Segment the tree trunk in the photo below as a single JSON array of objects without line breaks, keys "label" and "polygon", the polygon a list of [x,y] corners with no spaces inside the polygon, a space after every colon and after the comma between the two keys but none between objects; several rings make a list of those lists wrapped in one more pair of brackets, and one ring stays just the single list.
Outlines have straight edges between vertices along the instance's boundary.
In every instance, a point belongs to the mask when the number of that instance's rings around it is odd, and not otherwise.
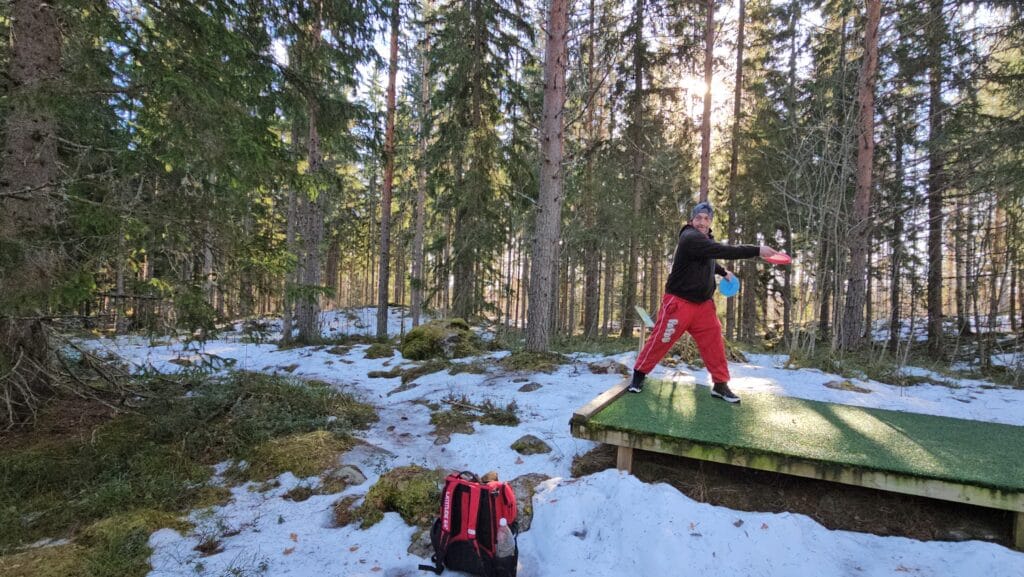
[{"label": "tree trunk", "polygon": [[[730,244],[736,244],[738,229],[736,206],[738,196],[737,189],[739,140],[742,106],[743,61],[745,26],[745,0],[739,0],[738,5],[736,64],[734,94],[734,115],[731,136],[729,182],[728,187],[729,202],[728,215],[728,240]],[[734,338],[736,313],[736,300],[729,297],[726,301],[726,338],[730,339]]]},{"label": "tree trunk", "polygon": [[415,206],[415,224],[412,251],[412,266],[410,282],[412,326],[418,326],[421,319],[423,304],[424,274],[424,258],[423,247],[425,232],[425,225],[427,186],[427,168],[426,161],[430,132],[430,116],[431,112],[429,70],[429,57],[431,42],[431,30],[430,26],[431,0],[424,0],[423,11],[425,26],[422,51],[420,55],[421,63],[420,94],[420,130],[418,138],[419,162],[417,168],[417,188]]},{"label": "tree trunk", "polygon": [[611,328],[611,322],[613,317],[615,300],[613,297],[614,291],[615,269],[615,260],[614,255],[605,252],[604,259],[606,264],[604,274],[604,316],[602,324],[602,336],[606,337],[610,334]]},{"label": "tree trunk", "polygon": [[[300,251],[298,262],[300,276],[295,308],[295,323],[298,330],[298,342],[311,343],[321,341],[320,318],[321,272],[321,246],[323,239],[326,192],[315,187],[312,195],[304,192],[298,196],[298,231],[301,236]],[[308,174],[314,177],[323,169],[323,158],[318,128],[320,110],[318,101],[312,95],[307,97],[307,152]],[[311,45],[311,52],[319,45],[322,24],[317,16],[313,21],[307,40]]]},{"label": "tree trunk", "polygon": [[642,221],[643,177],[644,160],[642,143],[644,52],[643,32],[644,18],[644,0],[636,0],[634,10],[635,39],[633,69],[634,74],[633,109],[633,128],[632,132],[633,150],[633,225],[630,229],[628,260],[626,268],[626,275],[623,282],[623,303],[621,315],[621,337],[632,337],[634,325],[637,287],[639,247],[640,242],[639,225]]},{"label": "tree trunk", "polygon": [[756,296],[760,289],[759,277],[756,265],[753,261],[745,261],[742,266],[747,270],[744,276],[747,280],[747,285],[741,293],[742,297],[742,301],[740,315],[741,320],[740,325],[740,338],[746,342],[751,343],[755,340],[756,332],[757,315],[756,306]]},{"label": "tree trunk", "polygon": [[380,257],[378,281],[377,316],[377,325],[376,336],[380,339],[387,338],[389,286],[390,280],[390,230],[392,197],[394,178],[394,142],[396,95],[396,82],[398,63],[398,37],[400,21],[399,2],[393,0],[390,17],[390,45],[388,82],[386,96],[386,121],[384,151],[384,178],[381,205]]},{"label": "tree trunk", "polygon": [[853,222],[849,234],[850,265],[847,280],[847,292],[839,338],[840,349],[849,350],[859,347],[863,341],[864,313],[866,295],[867,261],[871,228],[870,216],[874,145],[874,95],[878,58],[878,33],[881,8],[881,0],[865,0],[866,18],[864,37],[864,53],[858,85],[858,118],[857,181],[853,209]]},{"label": "tree trunk", "polygon": [[943,244],[942,240],[943,224],[942,196],[945,185],[945,168],[943,135],[944,107],[942,100],[942,89],[944,73],[942,49],[945,41],[946,31],[943,0],[929,0],[929,17],[927,26],[929,71],[929,124],[927,189],[929,222],[928,249],[928,347],[932,357],[939,357],[942,353],[943,328],[942,277]]},{"label": "tree trunk", "polygon": [[897,112],[897,127],[895,133],[894,156],[894,164],[896,187],[895,199],[896,208],[894,212],[892,233],[890,240],[892,245],[891,266],[890,307],[889,336],[888,347],[889,351],[895,354],[898,350],[901,327],[901,269],[903,262],[903,248],[904,226],[902,205],[903,195],[903,185],[905,177],[904,154],[903,149],[905,145],[904,127],[905,115],[901,105]]},{"label": "tree trunk", "polygon": [[714,18],[715,6],[714,0],[707,0],[706,5],[705,39],[704,75],[705,83],[703,101],[703,109],[701,129],[701,155],[700,178],[700,201],[707,201],[709,193],[709,183],[711,140],[711,118],[712,102],[711,85],[713,77],[713,67],[714,57],[713,52],[715,36],[715,22]]},{"label": "tree trunk", "polygon": [[39,402],[52,393],[51,371],[53,354],[45,327],[38,319],[25,318],[40,314],[45,308],[61,271],[60,252],[56,247],[55,232],[61,208],[54,195],[59,177],[56,115],[50,108],[56,96],[54,92],[61,73],[62,41],[58,15],[50,3],[28,0],[12,0],[10,7],[9,90],[0,165],[0,293],[0,430],[5,430],[23,422],[33,414]]},{"label": "tree trunk", "polygon": [[339,238],[332,238],[329,244],[326,256],[324,276],[324,284],[330,295],[330,303],[335,307],[339,307],[341,302],[340,295],[341,290],[339,273],[341,262],[341,247]]},{"label": "tree trunk", "polygon": [[542,352],[548,349],[552,329],[551,308],[555,298],[553,291],[553,276],[558,257],[563,191],[562,167],[564,139],[564,106],[566,94],[565,78],[567,47],[568,0],[550,0],[544,70],[544,89],[540,147],[541,151],[540,190],[536,211],[535,235],[532,253],[533,266],[530,287],[526,341],[528,351]]},{"label": "tree trunk", "polygon": [[[600,250],[595,238],[585,243],[583,260],[584,274],[584,302],[583,329],[585,338],[592,339],[597,337],[600,302]],[[591,231],[596,230],[596,180],[594,174],[593,151],[598,137],[595,119],[596,103],[592,102],[587,106],[586,123],[586,147],[589,152],[586,158],[584,182],[584,214],[586,230]],[[587,92],[593,94],[596,89],[595,47],[596,35],[595,0],[590,0],[588,16],[587,51]]]}]

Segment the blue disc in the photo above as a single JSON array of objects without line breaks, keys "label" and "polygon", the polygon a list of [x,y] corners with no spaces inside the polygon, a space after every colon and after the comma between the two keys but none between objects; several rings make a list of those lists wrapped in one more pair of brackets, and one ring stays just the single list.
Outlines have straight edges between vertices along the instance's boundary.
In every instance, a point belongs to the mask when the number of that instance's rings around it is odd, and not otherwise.
[{"label": "blue disc", "polygon": [[725,297],[731,297],[737,294],[740,290],[740,279],[734,275],[731,282],[728,278],[723,278],[720,280],[718,288],[720,293]]}]

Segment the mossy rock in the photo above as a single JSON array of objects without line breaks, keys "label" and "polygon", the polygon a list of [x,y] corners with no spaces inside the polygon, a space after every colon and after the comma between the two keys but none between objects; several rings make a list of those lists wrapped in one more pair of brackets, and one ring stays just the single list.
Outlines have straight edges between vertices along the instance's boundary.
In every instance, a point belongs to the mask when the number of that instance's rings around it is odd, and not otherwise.
[{"label": "mossy rock", "polygon": [[406,369],[401,371],[402,384],[407,384],[416,379],[427,374],[431,374],[448,369],[452,366],[448,361],[441,359],[433,359],[414,367]]},{"label": "mossy rock", "polygon": [[391,345],[383,343],[374,343],[369,346],[364,353],[364,357],[368,359],[391,358],[394,354],[394,350]]},{"label": "mossy rock", "polygon": [[446,473],[441,470],[432,470],[412,465],[396,468],[382,475],[366,495],[364,502],[359,508],[355,516],[361,520],[360,526],[365,530],[383,519],[384,512],[397,512],[407,524],[425,528],[430,526],[437,514],[442,490]]},{"label": "mossy rock", "polygon": [[424,360],[432,358],[458,358],[480,354],[483,348],[479,338],[469,329],[469,325],[462,319],[455,318],[444,320],[438,320],[423,324],[411,330],[402,340],[399,350],[406,359],[415,360]]},{"label": "mossy rock", "polygon": [[260,481],[269,479],[290,470],[297,477],[307,477],[318,474],[336,465],[338,456],[351,448],[352,442],[333,433],[322,430],[288,436],[272,440],[257,447],[244,473],[249,479]]},{"label": "mossy rock", "polygon": [[499,364],[508,370],[513,371],[524,371],[552,373],[561,365],[570,362],[568,358],[562,354],[551,352],[543,352],[517,351],[499,361]]},{"label": "mossy rock", "polygon": [[532,435],[525,435],[514,442],[510,447],[521,455],[528,455],[548,453],[552,450],[550,446],[542,440]]},{"label": "mossy rock", "polygon": [[594,374],[619,374],[625,376],[630,374],[629,368],[621,363],[611,360],[601,360],[603,361],[593,362],[588,364],[588,369]]}]

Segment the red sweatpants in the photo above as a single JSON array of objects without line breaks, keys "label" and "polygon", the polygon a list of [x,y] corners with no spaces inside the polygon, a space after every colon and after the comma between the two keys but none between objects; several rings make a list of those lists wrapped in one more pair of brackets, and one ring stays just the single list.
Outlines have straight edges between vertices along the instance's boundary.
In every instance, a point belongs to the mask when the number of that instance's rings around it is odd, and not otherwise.
[{"label": "red sweatpants", "polygon": [[713,382],[728,382],[730,378],[721,327],[713,300],[708,300],[701,303],[694,303],[673,295],[665,293],[663,297],[657,320],[636,361],[634,369],[648,375],[684,332],[689,332],[694,339],[701,357],[712,377]]}]

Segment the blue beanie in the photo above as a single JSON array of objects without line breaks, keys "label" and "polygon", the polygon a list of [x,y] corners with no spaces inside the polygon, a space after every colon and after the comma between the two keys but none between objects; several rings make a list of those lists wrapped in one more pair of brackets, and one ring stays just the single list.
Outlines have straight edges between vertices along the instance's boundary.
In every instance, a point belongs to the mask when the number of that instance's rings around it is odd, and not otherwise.
[{"label": "blue beanie", "polygon": [[713,218],[714,211],[709,202],[704,201],[697,204],[691,211],[691,220],[698,214],[703,212],[707,213],[710,218]]}]

